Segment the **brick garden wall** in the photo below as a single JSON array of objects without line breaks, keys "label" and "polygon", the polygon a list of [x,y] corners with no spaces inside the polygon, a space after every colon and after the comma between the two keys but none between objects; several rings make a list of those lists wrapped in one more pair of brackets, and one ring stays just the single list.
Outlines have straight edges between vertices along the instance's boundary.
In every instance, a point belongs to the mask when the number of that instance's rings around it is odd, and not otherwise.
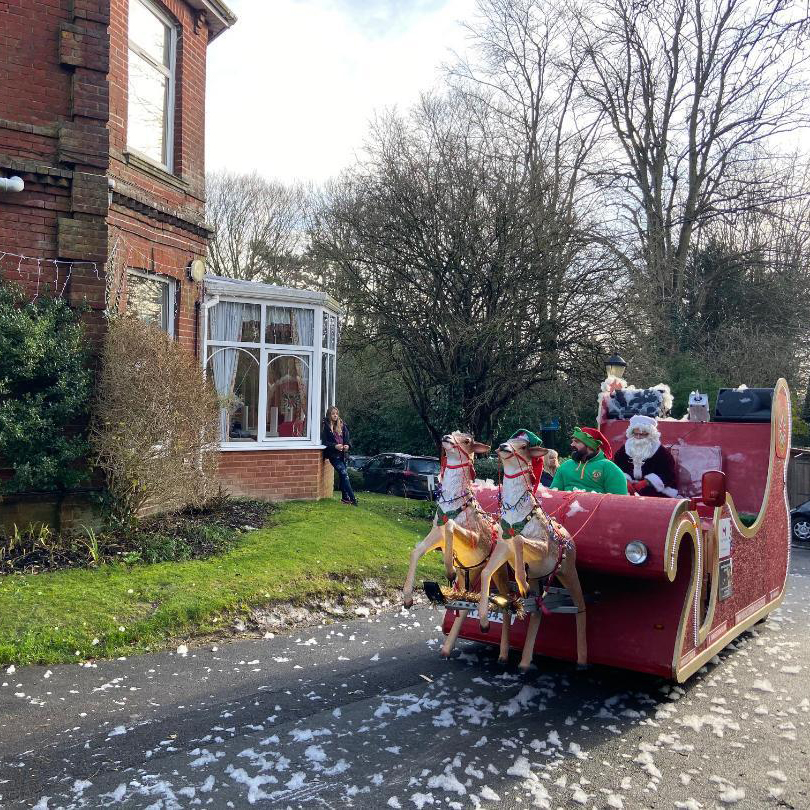
[{"label": "brick garden wall", "polygon": [[220,453],[220,477],[225,488],[234,495],[273,500],[304,499],[310,500],[330,496],[333,490],[333,471],[331,465],[323,459],[322,450],[312,449],[271,451],[228,451]]}]

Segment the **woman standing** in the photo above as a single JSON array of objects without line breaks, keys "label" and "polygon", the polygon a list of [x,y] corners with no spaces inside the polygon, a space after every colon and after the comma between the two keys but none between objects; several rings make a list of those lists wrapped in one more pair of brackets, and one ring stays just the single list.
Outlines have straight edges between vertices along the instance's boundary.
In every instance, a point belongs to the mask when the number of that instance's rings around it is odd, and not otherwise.
[{"label": "woman standing", "polygon": [[325,447],[324,454],[339,475],[342,494],[342,503],[357,506],[357,500],[352,489],[347,470],[346,463],[347,454],[350,447],[350,436],[349,429],[340,417],[338,408],[332,405],[327,412],[323,427],[321,440]]}]

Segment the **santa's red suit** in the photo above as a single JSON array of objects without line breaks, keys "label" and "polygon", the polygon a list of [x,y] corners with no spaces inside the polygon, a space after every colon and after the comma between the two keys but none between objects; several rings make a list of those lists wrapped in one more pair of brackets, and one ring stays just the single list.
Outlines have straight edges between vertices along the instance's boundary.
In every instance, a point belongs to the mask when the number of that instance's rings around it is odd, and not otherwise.
[{"label": "santa's red suit", "polygon": [[[660,436],[654,419],[642,416],[633,416],[627,432],[628,438],[624,446],[617,451],[613,460],[625,474],[628,481],[629,494],[659,497],[678,497],[676,465],[672,453],[660,443]],[[634,438],[631,434],[634,428],[644,430],[646,435],[642,439]]]}]

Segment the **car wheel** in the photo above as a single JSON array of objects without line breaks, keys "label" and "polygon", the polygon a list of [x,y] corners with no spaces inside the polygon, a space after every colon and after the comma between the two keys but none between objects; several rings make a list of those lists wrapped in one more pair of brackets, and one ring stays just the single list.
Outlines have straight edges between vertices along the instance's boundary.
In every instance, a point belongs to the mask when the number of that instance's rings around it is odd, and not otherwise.
[{"label": "car wheel", "polygon": [[810,543],[810,518],[795,518],[793,522],[792,532],[794,541],[805,543]]}]

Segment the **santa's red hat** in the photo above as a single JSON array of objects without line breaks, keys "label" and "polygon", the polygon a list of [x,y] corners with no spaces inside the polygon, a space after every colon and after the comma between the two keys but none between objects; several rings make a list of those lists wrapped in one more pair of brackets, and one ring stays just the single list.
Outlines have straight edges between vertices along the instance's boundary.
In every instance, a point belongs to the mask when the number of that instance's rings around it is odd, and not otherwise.
[{"label": "santa's red hat", "polygon": [[573,439],[580,441],[592,449],[601,449],[607,459],[612,460],[613,456],[613,452],[609,441],[598,429],[587,427],[581,428],[575,426],[572,436]]}]

